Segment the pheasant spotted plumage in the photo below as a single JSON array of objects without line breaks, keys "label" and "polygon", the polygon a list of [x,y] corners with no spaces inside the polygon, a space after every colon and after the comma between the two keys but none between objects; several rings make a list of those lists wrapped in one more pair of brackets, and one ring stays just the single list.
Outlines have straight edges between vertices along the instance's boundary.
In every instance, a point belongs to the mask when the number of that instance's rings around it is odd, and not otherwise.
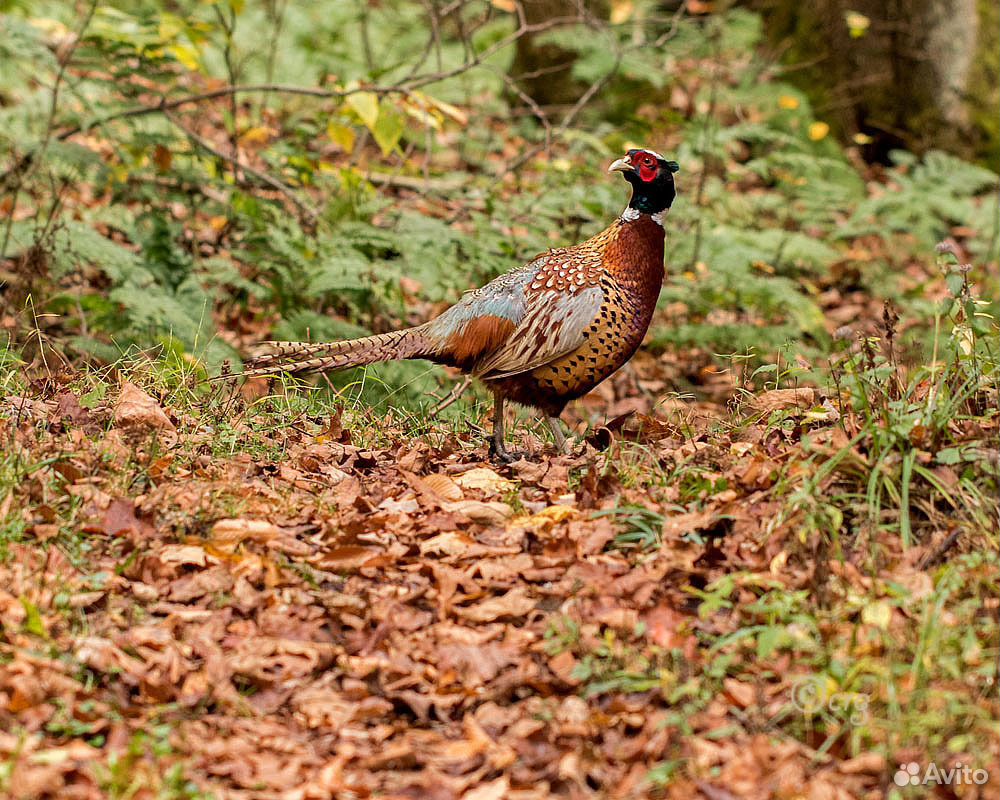
[{"label": "pheasant spotted plumage", "polygon": [[436,319],[414,328],[353,340],[329,343],[271,343],[272,352],[248,362],[244,375],[250,377],[284,372],[329,371],[389,360],[420,358],[460,368],[482,380],[494,393],[495,401],[491,453],[503,460],[511,458],[504,447],[503,408],[506,400],[540,409],[548,418],[558,445],[565,444],[557,419],[569,401],[584,395],[627,362],[638,348],[650,324],[664,275],[664,240],[663,217],[675,198],[673,175],[679,167],[651,150],[635,149],[613,163],[608,171],[622,172],[634,189],[627,209],[607,229],[577,246],[555,249],[469,293]]}]

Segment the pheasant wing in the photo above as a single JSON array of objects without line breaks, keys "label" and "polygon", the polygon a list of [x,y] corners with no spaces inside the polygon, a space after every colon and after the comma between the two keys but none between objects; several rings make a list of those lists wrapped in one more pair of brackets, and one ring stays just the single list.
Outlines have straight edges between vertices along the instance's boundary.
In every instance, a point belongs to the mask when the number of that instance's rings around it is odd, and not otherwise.
[{"label": "pheasant wing", "polygon": [[586,338],[586,331],[596,318],[605,297],[599,285],[568,291],[545,290],[529,294],[526,298],[525,314],[513,332],[498,349],[480,359],[475,366],[475,373],[484,379],[498,379],[530,371],[557,359],[581,346]]}]

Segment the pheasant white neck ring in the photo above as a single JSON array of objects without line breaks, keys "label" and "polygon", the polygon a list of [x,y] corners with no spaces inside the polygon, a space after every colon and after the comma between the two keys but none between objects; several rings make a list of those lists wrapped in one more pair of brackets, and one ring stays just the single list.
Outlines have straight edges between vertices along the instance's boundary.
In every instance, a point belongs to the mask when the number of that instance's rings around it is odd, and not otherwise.
[{"label": "pheasant white neck ring", "polygon": [[[643,213],[637,208],[629,206],[621,214],[620,219],[626,223],[637,220]],[[663,227],[663,219],[666,213],[667,208],[649,215],[651,220],[661,227]]]}]

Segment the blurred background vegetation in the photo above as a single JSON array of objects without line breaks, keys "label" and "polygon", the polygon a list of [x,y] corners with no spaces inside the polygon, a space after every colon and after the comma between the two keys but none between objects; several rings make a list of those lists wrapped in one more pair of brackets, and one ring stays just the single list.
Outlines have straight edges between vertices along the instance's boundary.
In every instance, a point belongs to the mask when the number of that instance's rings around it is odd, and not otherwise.
[{"label": "blurred background vegetation", "polygon": [[[680,161],[679,196],[666,225],[668,277],[649,347],[671,361],[673,388],[688,390],[716,369],[784,360],[799,367],[764,375],[776,385],[826,360],[840,339],[877,330],[887,300],[900,316],[900,357],[919,363],[939,344],[941,302],[958,299],[964,282],[970,311],[950,320],[945,343],[961,350],[965,329],[997,315],[998,191],[997,5],[989,0],[824,3],[819,11],[785,0],[729,2],[621,0],[469,0],[296,2],[292,0],[131,0],[91,2],[0,0],[0,344],[6,357],[51,374],[64,363],[112,363],[131,350],[148,348],[213,372],[260,339],[337,339],[423,321],[470,289],[552,246],[573,243],[603,228],[623,208],[627,188],[603,171],[630,144],[648,145]],[[380,366],[360,385],[351,373],[333,378],[370,401],[418,406],[447,381],[443,371],[421,363]],[[953,257],[942,263],[933,250],[943,240]]]}]

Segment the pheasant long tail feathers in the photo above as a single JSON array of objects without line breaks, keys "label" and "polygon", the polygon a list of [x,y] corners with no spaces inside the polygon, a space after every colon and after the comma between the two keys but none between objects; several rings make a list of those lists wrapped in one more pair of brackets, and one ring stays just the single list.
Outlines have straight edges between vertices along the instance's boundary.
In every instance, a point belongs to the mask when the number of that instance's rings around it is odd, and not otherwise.
[{"label": "pheasant long tail feathers", "polygon": [[270,352],[246,361],[242,377],[258,377],[287,372],[316,372],[337,370],[385,361],[432,356],[436,350],[434,342],[418,327],[352,340],[322,343],[272,342],[265,343]]}]

